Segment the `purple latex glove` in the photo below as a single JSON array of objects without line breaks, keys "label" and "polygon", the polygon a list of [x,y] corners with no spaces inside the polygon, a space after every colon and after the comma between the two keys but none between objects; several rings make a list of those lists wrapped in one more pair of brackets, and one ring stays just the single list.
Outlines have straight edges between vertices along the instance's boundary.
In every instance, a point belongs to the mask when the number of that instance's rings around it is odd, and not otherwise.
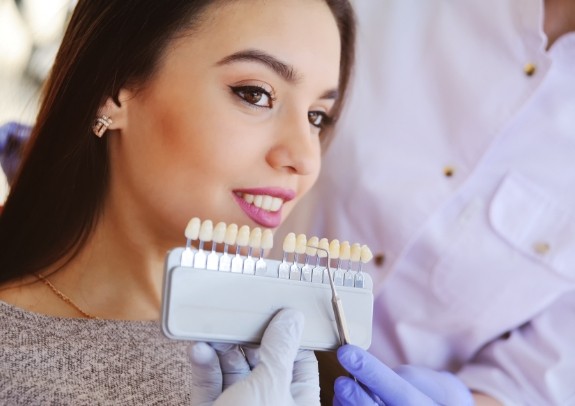
[{"label": "purple latex glove", "polygon": [[0,164],[8,180],[8,183],[11,184],[20,165],[21,161],[23,147],[29,138],[31,130],[31,127],[27,125],[15,122],[8,122],[0,127]]},{"label": "purple latex glove", "polygon": [[379,404],[389,406],[425,406],[429,405],[458,406],[473,406],[474,402],[470,390],[454,375],[448,372],[439,372],[427,368],[407,365],[392,370],[366,351],[353,345],[346,345],[339,348],[337,353],[338,359],[342,366],[358,380],[361,384],[348,377],[338,377],[335,383],[335,390],[334,405],[351,406]]}]

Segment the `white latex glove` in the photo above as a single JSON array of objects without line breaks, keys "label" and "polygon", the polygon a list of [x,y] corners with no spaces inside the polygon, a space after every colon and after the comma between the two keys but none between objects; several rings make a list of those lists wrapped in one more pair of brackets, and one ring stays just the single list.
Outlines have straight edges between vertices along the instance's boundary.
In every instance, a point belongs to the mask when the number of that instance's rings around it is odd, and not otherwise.
[{"label": "white latex glove", "polygon": [[239,406],[272,405],[276,406],[309,405],[319,405],[319,378],[317,361],[312,351],[298,351],[304,324],[304,317],[301,312],[291,309],[283,309],[273,318],[263,335],[259,349],[243,348],[244,353],[237,345],[219,344],[211,346],[200,342],[192,344],[189,352],[192,369],[193,383],[192,394],[193,406]]}]

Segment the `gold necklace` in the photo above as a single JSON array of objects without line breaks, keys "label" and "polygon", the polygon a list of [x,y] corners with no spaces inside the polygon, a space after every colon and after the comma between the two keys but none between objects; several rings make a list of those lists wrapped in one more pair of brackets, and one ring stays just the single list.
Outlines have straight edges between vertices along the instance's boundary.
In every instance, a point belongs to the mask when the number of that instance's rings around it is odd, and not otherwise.
[{"label": "gold necklace", "polygon": [[66,295],[58,289],[46,278],[42,275],[38,273],[36,277],[52,290],[53,293],[63,301],[74,308],[86,318],[91,319],[99,319],[99,318],[83,310],[76,304]]}]

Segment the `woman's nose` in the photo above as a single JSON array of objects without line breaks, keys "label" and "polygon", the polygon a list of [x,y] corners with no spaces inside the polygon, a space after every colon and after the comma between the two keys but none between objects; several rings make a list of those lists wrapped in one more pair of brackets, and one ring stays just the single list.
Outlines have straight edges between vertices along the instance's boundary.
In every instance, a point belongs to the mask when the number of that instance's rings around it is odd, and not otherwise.
[{"label": "woman's nose", "polygon": [[290,114],[285,114],[282,120],[279,120],[276,130],[277,132],[274,143],[269,150],[266,158],[269,165],[276,169],[284,170],[301,175],[308,175],[320,170],[319,169],[321,154],[320,140],[319,135],[310,124],[307,117],[307,112],[303,113],[300,111],[299,113],[293,112]]}]

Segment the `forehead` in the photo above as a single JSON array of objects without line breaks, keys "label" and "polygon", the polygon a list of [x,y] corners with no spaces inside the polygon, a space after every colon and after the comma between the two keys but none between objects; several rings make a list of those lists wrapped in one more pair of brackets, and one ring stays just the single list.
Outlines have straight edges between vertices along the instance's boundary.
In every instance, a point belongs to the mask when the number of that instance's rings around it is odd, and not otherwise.
[{"label": "forehead", "polygon": [[302,62],[321,64],[324,63],[339,68],[340,48],[339,30],[333,14],[324,0],[228,0],[216,2],[205,10],[199,24],[191,31],[173,42],[171,49],[177,48],[181,45],[194,48],[194,52],[199,53],[205,58],[234,53],[241,49],[260,49],[271,53],[275,56],[290,63],[306,65]]}]

